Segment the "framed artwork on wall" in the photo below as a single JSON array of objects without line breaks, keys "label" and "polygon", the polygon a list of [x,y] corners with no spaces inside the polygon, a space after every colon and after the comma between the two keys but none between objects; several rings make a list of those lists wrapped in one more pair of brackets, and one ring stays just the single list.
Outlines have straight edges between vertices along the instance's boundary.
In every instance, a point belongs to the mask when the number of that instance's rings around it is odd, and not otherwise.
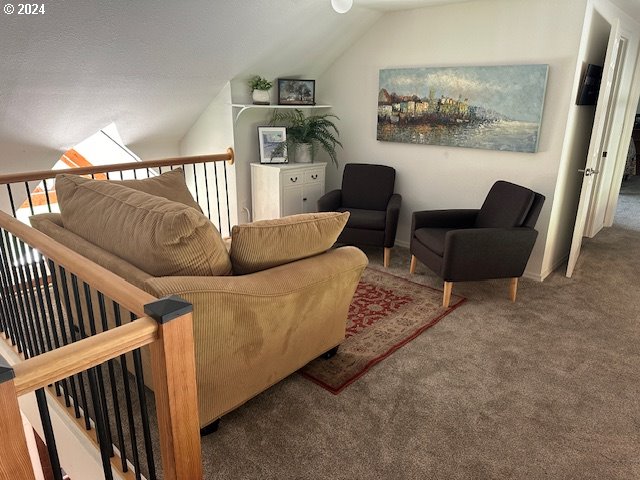
[{"label": "framed artwork on wall", "polygon": [[258,127],[260,163],[265,164],[273,164],[288,163],[287,147],[286,140],[286,127]]},{"label": "framed artwork on wall", "polygon": [[377,139],[382,141],[463,147],[522,152],[537,152],[548,72],[548,65],[509,65],[503,66],[435,67],[380,69],[379,75]]},{"label": "framed artwork on wall", "polygon": [[278,79],[278,105],[315,105],[315,80],[285,79]]}]

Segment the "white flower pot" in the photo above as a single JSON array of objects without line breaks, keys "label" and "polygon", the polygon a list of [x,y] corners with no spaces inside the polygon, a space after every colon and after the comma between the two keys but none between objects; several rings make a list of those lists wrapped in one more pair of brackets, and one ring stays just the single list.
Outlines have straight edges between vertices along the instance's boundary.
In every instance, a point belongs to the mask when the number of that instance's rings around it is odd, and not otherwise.
[{"label": "white flower pot", "polygon": [[263,90],[253,89],[252,96],[253,104],[262,105],[270,105],[270,95],[269,90]]},{"label": "white flower pot", "polygon": [[312,154],[312,145],[309,143],[301,143],[295,145],[295,163],[312,163],[313,159]]}]

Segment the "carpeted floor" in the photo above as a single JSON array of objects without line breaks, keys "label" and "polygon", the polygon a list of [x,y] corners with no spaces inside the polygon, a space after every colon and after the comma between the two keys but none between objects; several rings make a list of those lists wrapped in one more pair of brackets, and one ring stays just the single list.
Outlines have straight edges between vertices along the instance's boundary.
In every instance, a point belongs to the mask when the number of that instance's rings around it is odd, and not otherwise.
[{"label": "carpeted floor", "polygon": [[[454,292],[468,298],[467,303],[375,367],[337,397],[298,375],[291,376],[222,419],[220,431],[203,439],[206,479],[624,479],[640,479],[640,276],[640,179],[632,178],[624,186],[617,225],[586,241],[573,279],[566,279],[562,268],[541,283],[522,280],[516,304],[508,301],[508,280],[456,284]],[[390,272],[408,276],[408,251],[395,248]],[[412,280],[439,287],[440,281],[421,264]],[[381,264],[382,250],[366,250],[372,264]]]}]

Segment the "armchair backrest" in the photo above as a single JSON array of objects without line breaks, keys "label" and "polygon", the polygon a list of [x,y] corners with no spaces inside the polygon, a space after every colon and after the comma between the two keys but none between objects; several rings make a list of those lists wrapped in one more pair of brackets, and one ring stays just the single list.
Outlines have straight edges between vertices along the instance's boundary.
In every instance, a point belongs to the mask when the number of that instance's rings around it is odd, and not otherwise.
[{"label": "armchair backrest", "polygon": [[484,228],[489,227],[516,227],[525,226],[533,228],[544,202],[544,197],[529,189],[506,181],[497,181],[492,187],[483,204],[476,219],[476,227]]},{"label": "armchair backrest", "polygon": [[364,164],[351,163],[345,165],[342,183],[342,207],[372,210],[385,210],[390,199],[394,192],[395,174],[395,169],[391,167],[382,165]]}]

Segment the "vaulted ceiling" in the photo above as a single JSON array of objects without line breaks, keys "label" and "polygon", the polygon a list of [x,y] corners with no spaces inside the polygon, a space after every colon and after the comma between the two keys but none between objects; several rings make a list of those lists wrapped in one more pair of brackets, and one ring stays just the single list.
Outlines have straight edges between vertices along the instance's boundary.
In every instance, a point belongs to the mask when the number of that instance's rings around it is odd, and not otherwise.
[{"label": "vaulted ceiling", "polygon": [[0,55],[0,169],[10,171],[43,168],[42,161],[53,163],[60,153],[111,122],[115,122],[126,144],[177,143],[228,80],[256,73],[272,78],[291,75],[316,76],[323,72],[338,56],[387,11],[472,0],[356,0],[353,9],[346,14],[335,14],[327,0],[190,0],[171,2],[148,0],[126,0],[104,1],[67,0],[45,3],[45,13],[37,15],[1,14]]}]

